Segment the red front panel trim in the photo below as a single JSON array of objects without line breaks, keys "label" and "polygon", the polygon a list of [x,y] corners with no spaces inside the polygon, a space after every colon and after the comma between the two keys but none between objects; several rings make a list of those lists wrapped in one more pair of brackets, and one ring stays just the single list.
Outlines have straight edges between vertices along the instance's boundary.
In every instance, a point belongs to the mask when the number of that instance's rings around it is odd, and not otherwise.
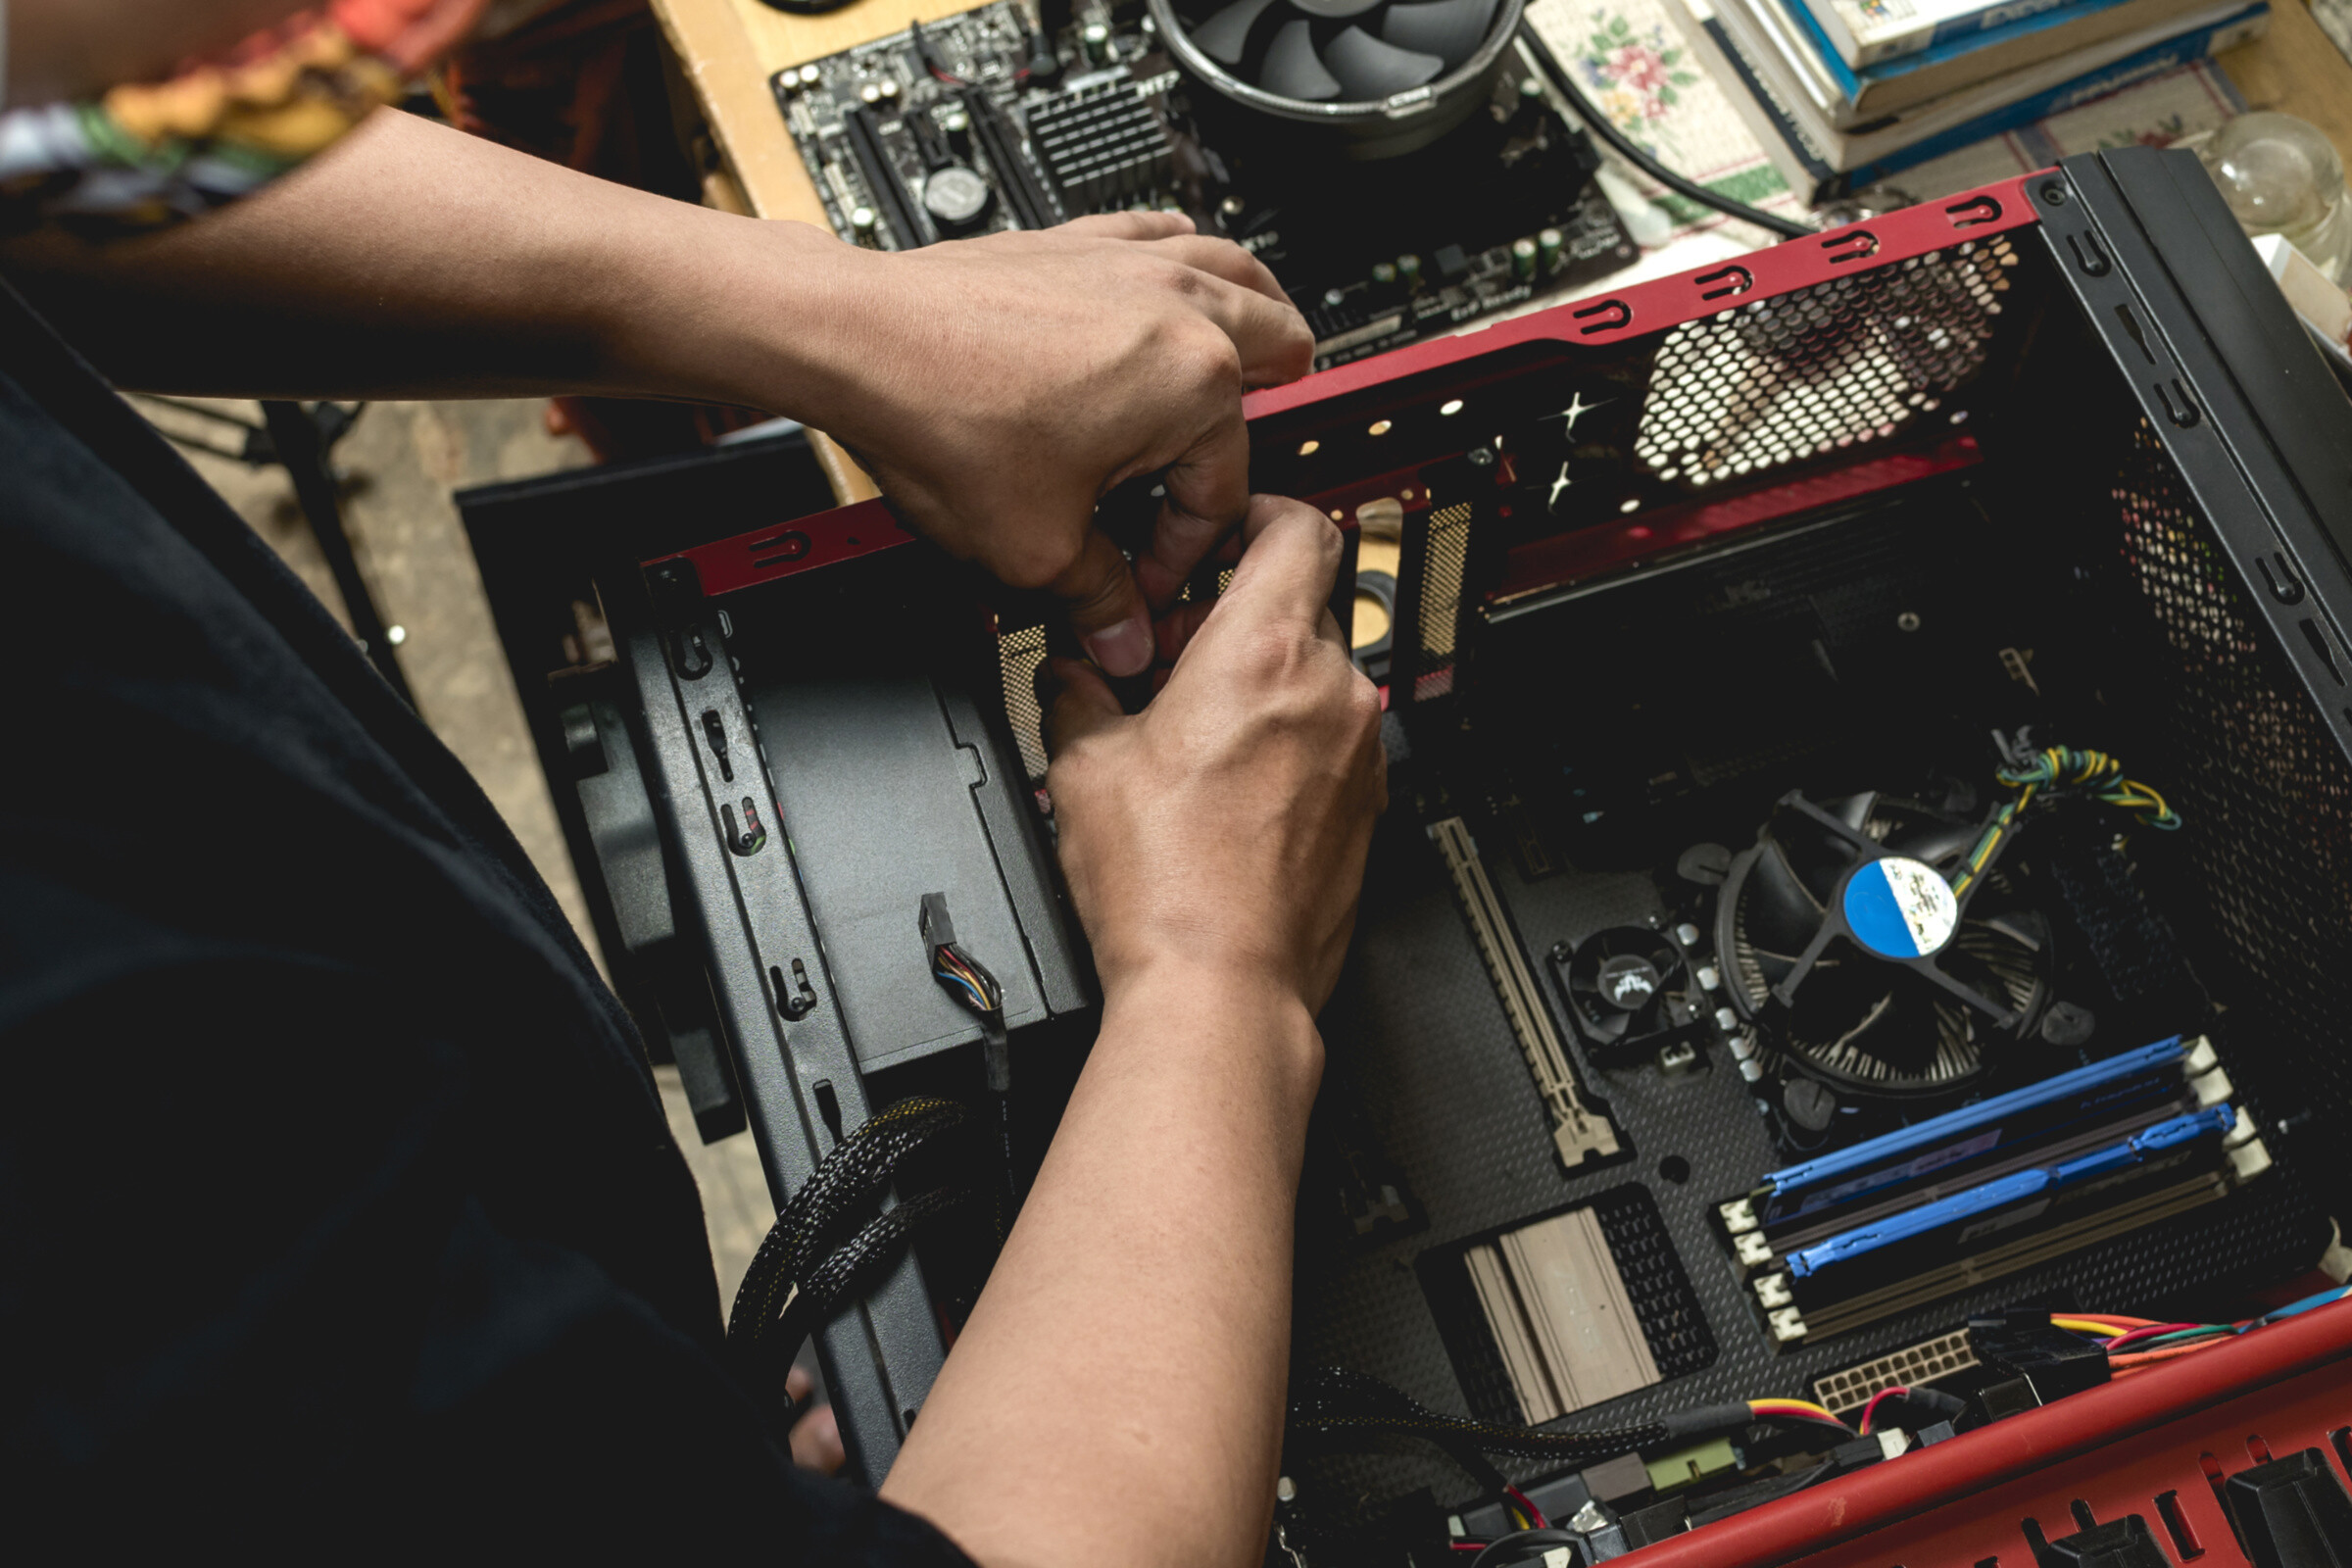
[{"label": "red front panel trim", "polygon": [[2244,1564],[2200,1460],[2208,1452],[2230,1473],[2258,1462],[2247,1440],[2258,1439],[2277,1456],[2316,1446],[2343,1464],[2331,1434],[2352,1423],[2352,1300],[2311,1310],[2210,1349],[2065,1398],[1632,1554],[1624,1560],[1641,1568],[1764,1568],[1802,1561],[1812,1568],[1968,1568],[1998,1556],[2001,1568],[2035,1568],[2019,1521],[2032,1517],[2052,1540],[2078,1530],[2071,1504],[2081,1498],[2102,1522],[2137,1511],[2169,1547],[2155,1498],[2170,1490],[2215,1568]]},{"label": "red front panel trim", "polygon": [[[1584,299],[1454,336],[1427,341],[1248,396],[1244,412],[1252,422],[1526,344],[1596,348],[1865,270],[2030,225],[2035,220],[2026,188],[2034,173],[1688,271]],[[912,539],[879,500],[864,502],[688,550],[707,594],[723,594],[908,543]],[[1403,470],[1314,498],[1327,509],[1342,507],[1342,495],[1404,489],[1418,470]],[[1626,557],[1654,553],[1630,536],[1619,529],[1613,534]],[[1718,523],[1727,513],[1708,512]]]},{"label": "red front panel trim", "polygon": [[2037,172],[1806,238],[1794,239],[1722,263],[1399,349],[1250,395],[1244,406],[1252,421],[1529,342],[1599,347],[1870,270],[2032,224],[2036,220],[2026,191]]}]

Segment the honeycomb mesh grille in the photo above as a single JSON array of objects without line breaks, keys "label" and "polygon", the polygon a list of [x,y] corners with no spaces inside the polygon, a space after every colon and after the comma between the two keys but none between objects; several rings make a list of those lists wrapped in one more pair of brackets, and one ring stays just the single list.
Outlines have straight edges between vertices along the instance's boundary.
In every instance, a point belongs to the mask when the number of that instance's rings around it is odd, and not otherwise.
[{"label": "honeycomb mesh grille", "polygon": [[1451,691],[1458,612],[1466,573],[1473,509],[1467,502],[1435,510],[1429,517],[1417,613],[1420,650],[1413,694],[1416,703],[1443,696]]},{"label": "honeycomb mesh grille", "polygon": [[1036,697],[1035,674],[1047,656],[1047,638],[1044,626],[1030,626],[999,633],[998,646],[1005,714],[1020,753],[1025,771],[1032,784],[1042,782],[1048,767],[1042,734],[1043,713]]},{"label": "honeycomb mesh grille", "polygon": [[1982,369],[2020,257],[2007,240],[1995,238],[1821,284],[1675,327],[1661,343],[1635,443],[1637,458],[1657,478],[1702,488],[1888,437],[1939,410],[1941,400]]},{"label": "honeycomb mesh grille", "polygon": [[[2352,1006],[2352,769],[2281,659],[2268,647],[2175,466],[2150,428],[2140,421],[2113,482],[2125,573],[2153,618],[2152,724],[2168,745],[2167,796],[2185,824],[2180,836],[2198,880],[2197,910],[2237,974],[2227,994],[2242,999],[2244,1039],[2314,1043],[2340,1039]],[[2326,1048],[2293,1052],[2249,1050],[2235,1058],[2274,1107],[2307,1106],[2330,1118],[2352,1107],[2352,1054]]]}]

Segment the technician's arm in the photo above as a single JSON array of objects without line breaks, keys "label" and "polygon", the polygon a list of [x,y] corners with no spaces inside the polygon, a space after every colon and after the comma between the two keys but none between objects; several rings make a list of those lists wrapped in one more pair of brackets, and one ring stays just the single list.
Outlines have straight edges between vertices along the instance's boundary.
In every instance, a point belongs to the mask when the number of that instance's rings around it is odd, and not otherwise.
[{"label": "technician's arm", "polygon": [[1377,694],[1354,668],[1327,604],[1340,555],[1339,533],[1312,508],[1261,496],[1252,502],[1239,569],[1145,713],[1131,719],[1084,665],[1059,663],[1051,777],[1062,860],[1105,987],[1104,1024],[1040,1175],[995,1270],[884,1487],[885,1494],[936,1521],[985,1567],[1254,1564],[1264,1551],[1282,1428],[1295,1198],[1305,1125],[1323,1055],[1312,1018],[1334,984],[1352,921],[1372,821],[1386,799]]},{"label": "technician's arm", "polygon": [[1131,674],[1151,660],[1146,608],[1119,554],[1090,527],[1092,504],[1117,480],[1167,467],[1168,501],[1141,583],[1160,605],[1242,512],[1248,493],[1242,388],[1302,374],[1312,352],[1304,325],[1262,266],[1229,243],[1194,236],[1185,219],[1135,214],[890,255],[860,251],[809,226],[740,219],[607,183],[403,114],[385,112],[271,189],[167,234],[93,249],[50,231],[0,248],[9,275],[119,384],[141,389],[287,397],[457,396],[586,391],[741,403],[803,419],[848,443],[916,526],[1017,585],[1055,587],[1105,667]]}]

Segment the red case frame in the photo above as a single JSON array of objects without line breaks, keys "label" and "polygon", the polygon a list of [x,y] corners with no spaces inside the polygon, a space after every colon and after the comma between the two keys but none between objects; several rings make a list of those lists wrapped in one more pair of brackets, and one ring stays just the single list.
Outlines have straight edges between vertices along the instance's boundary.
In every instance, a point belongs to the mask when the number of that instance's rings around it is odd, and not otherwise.
[{"label": "red case frame", "polygon": [[[2274,1456],[2319,1447],[2352,1489],[2352,1300],[2340,1301],[1994,1424],[1631,1554],[1645,1568],[2033,1568],[2033,1527],[2049,1539],[2137,1512],[2175,1562],[2229,1568],[2247,1561],[2221,1498],[2226,1476]],[[1478,378],[1480,361],[1514,350],[1556,351],[1563,358],[1865,270],[2036,223],[2027,188],[2046,171],[1752,253],[1742,258],[1404,348],[1248,396],[1246,416],[1294,441],[1322,415],[1353,421],[1416,406],[1446,372]],[[1647,516],[1617,531],[1594,530],[1545,543],[1549,558],[1514,564],[1513,577],[1561,579],[1976,461],[1976,442],[1957,434]],[[722,595],[913,542],[883,502],[874,499],[687,550],[707,594]],[[1340,517],[1373,495],[1399,494],[1409,513],[1427,508],[1418,464],[1304,496]]]}]

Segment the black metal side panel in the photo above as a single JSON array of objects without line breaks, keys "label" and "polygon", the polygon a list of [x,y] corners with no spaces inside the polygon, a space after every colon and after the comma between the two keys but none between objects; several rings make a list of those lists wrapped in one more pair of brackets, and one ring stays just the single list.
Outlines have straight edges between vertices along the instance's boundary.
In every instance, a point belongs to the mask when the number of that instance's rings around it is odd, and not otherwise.
[{"label": "black metal side panel", "polygon": [[2136,148],[2067,159],[2059,175],[2033,184],[2042,242],[2113,358],[2243,584],[2340,749],[2352,758],[2352,409],[2191,154]]},{"label": "black metal side panel", "polygon": [[[737,766],[733,781],[720,778],[701,715],[713,710],[747,760],[752,726],[731,671],[716,612],[698,599],[692,612],[705,648],[716,652],[697,676],[668,657],[663,632],[634,626],[620,643],[642,712],[641,758],[648,789],[670,836],[679,884],[705,938],[715,1005],[736,1051],[747,1108],[773,1193],[797,1192],[837,1139],[821,1107],[820,1087],[837,1104],[840,1128],[862,1124],[871,1110],[764,768]],[[866,1298],[819,1332],[819,1357],[854,1476],[875,1483],[889,1470],[916,1409],[944,1362],[945,1348],[915,1258],[909,1253]],[[731,849],[719,807],[750,797],[769,831],[764,845],[746,855]],[[779,1005],[790,999],[801,1015],[788,1021]],[[814,1004],[799,990],[804,975]]]}]

